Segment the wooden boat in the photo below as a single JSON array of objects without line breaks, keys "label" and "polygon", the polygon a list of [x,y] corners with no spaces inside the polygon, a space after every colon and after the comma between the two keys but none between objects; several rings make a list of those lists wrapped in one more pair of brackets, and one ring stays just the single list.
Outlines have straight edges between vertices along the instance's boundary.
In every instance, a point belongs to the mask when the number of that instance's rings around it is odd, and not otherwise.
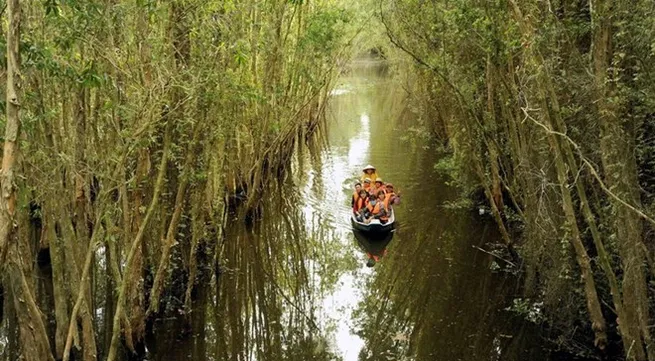
[{"label": "wooden boat", "polygon": [[395,212],[391,208],[391,214],[387,223],[383,224],[380,221],[376,219],[371,220],[369,223],[360,222],[355,218],[354,214],[351,214],[351,222],[354,229],[364,233],[375,234],[391,232],[394,228],[395,220]]}]

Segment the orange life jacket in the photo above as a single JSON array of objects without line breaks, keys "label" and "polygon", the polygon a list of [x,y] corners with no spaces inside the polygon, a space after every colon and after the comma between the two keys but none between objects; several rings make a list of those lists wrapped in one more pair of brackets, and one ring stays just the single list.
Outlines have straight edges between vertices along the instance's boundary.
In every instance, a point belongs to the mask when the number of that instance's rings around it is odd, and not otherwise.
[{"label": "orange life jacket", "polygon": [[[367,207],[369,211],[372,215],[376,215],[380,213],[381,209],[381,207],[380,207],[382,203],[379,201],[377,201],[375,205],[376,206],[373,206],[369,203],[367,206]],[[380,217],[380,220],[385,221],[387,221],[389,219],[388,214],[388,210],[387,212],[384,216]],[[387,210],[386,206],[384,209]]]},{"label": "orange life jacket", "polygon": [[358,198],[355,202],[353,209],[354,212],[358,212],[366,206],[366,199],[359,197]]},{"label": "orange life jacket", "polygon": [[367,206],[368,209],[371,214],[375,215],[379,213],[380,211],[380,202],[376,202],[375,206],[371,205],[371,203],[368,203]]},{"label": "orange life jacket", "polygon": [[385,187],[380,188],[374,187],[376,186],[371,186],[369,190],[368,189],[369,194],[377,199],[377,194],[381,191],[383,191],[385,194],[386,196],[386,189],[383,188]]}]

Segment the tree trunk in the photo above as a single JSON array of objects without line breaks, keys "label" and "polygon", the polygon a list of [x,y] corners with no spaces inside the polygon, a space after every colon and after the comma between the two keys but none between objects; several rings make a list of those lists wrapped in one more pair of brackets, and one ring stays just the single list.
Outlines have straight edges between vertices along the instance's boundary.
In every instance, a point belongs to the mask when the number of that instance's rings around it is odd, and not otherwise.
[{"label": "tree trunk", "polygon": [[51,352],[46,329],[42,318],[34,299],[33,292],[24,276],[23,263],[17,238],[15,224],[16,190],[14,172],[14,168],[18,151],[18,140],[20,129],[20,120],[19,116],[20,102],[19,90],[20,86],[20,59],[19,54],[21,11],[19,0],[7,0],[8,29],[6,41],[7,55],[7,86],[5,140],[3,149],[2,168],[0,176],[0,268],[6,271],[18,323],[21,352],[21,357],[27,360],[54,360]]},{"label": "tree trunk", "polygon": [[201,128],[199,121],[195,126],[193,138],[187,150],[183,168],[178,180],[179,182],[175,200],[174,210],[169,225],[161,254],[160,260],[151,290],[150,305],[147,313],[150,314],[159,312],[159,300],[166,281],[169,260],[172,247],[177,243],[175,239],[184,203],[186,191],[192,169],[192,165],[195,155],[195,147]]},{"label": "tree trunk", "polygon": [[[491,141],[487,143],[489,161],[491,172],[491,182],[492,180],[491,192],[492,198],[499,212],[502,212],[504,208],[504,204],[502,194],[501,180],[499,168],[499,151],[495,142]],[[493,69],[494,67],[491,59],[491,55],[488,55],[486,67],[487,102],[487,111],[483,118],[485,121],[487,129],[492,134],[496,134],[496,111],[494,103],[494,91],[495,85],[493,77]]]},{"label": "tree trunk", "polygon": [[6,120],[2,161],[2,167],[0,174],[0,267],[4,267],[9,241],[14,228],[14,218],[16,202],[16,194],[14,168],[18,146],[17,142],[20,130],[20,120],[19,116],[20,102],[19,92],[20,86],[20,62],[19,53],[21,13],[19,0],[7,0],[8,27],[6,48],[7,68],[6,111]]},{"label": "tree trunk", "polygon": [[103,357],[106,357],[111,342],[112,330],[112,321],[114,314],[114,296],[115,284],[113,280],[111,268],[112,261],[111,257],[115,256],[110,250],[108,237],[105,237],[105,262],[106,266],[105,275],[105,303],[103,311],[103,337],[104,339],[101,348]]},{"label": "tree trunk", "polygon": [[56,359],[61,360],[63,356],[68,328],[70,322],[68,305],[69,295],[67,291],[65,271],[64,249],[61,245],[62,241],[57,235],[55,231],[55,217],[46,217],[46,232],[50,245],[50,253],[53,276],[53,282],[55,305],[55,319],[56,323],[55,340],[55,355]]},{"label": "tree trunk", "polygon": [[[172,122],[167,119],[162,156],[152,198],[144,219],[131,245],[127,258],[125,266],[124,274],[128,275],[132,272],[134,257],[143,240],[146,228],[157,207],[162,190],[170,151]],[[121,333],[120,325],[124,307],[128,277],[124,277],[120,285],[118,292],[118,298],[116,304],[116,310],[113,322],[113,333],[107,361],[115,361],[117,357],[119,341],[119,337]]]},{"label": "tree trunk", "polygon": [[[70,219],[66,214],[65,209],[60,210],[60,219],[66,220],[67,225],[64,225],[63,234],[63,238],[66,268],[68,276],[67,280],[71,295],[78,295],[81,289],[86,288],[85,283],[88,284],[88,280],[84,280],[77,265],[78,262],[76,242],[77,238]],[[82,298],[82,302],[79,307],[79,314],[78,316],[82,326],[82,335],[83,357],[85,361],[91,360],[95,360],[97,356],[97,348],[95,338],[95,334],[92,317],[92,312],[88,300],[88,294]],[[78,333],[76,319],[71,318],[70,323],[73,328],[73,336],[77,341]],[[84,265],[84,261],[82,261],[82,266]]]},{"label": "tree trunk", "polygon": [[[134,258],[134,266],[130,274],[125,274],[124,278],[128,279],[128,287],[126,291],[128,295],[126,309],[129,315],[130,332],[124,332],[125,336],[126,344],[131,351],[134,351],[134,344],[142,342],[145,334],[145,314],[144,267],[143,247],[141,244],[137,249]],[[124,217],[128,217],[124,222],[124,229],[123,246],[127,248],[142,223],[142,215],[140,210],[143,204],[145,186],[149,169],[149,151],[146,149],[139,149],[136,171],[136,188],[132,211],[131,211],[128,203],[127,178],[125,174],[126,180],[121,187],[124,213]],[[128,221],[132,217],[132,224]]]},{"label": "tree trunk", "polygon": [[24,273],[21,255],[18,254],[20,248],[16,243],[10,246],[8,254],[9,259],[6,267],[13,299],[19,330],[19,340],[21,359],[28,361],[35,360],[43,360],[54,361],[54,358],[50,350],[50,346],[46,330],[41,313],[36,305],[32,290],[27,281]]},{"label": "tree trunk", "polygon": [[[73,337],[76,330],[77,317],[81,307],[83,312],[89,313],[89,309],[88,305],[84,310],[84,305],[88,297],[86,287],[89,282],[91,265],[95,248],[96,238],[98,237],[100,221],[100,214],[96,221],[96,225],[87,247],[87,252],[83,266],[82,275],[80,279],[76,300],[70,318],[71,320],[68,331],[63,360],[68,361],[70,356],[70,350],[72,345]],[[83,356],[85,360],[90,359],[97,358],[94,331],[92,322],[89,326],[91,315],[82,315],[83,329]],[[90,333],[88,330],[90,327]]]},{"label": "tree trunk", "polygon": [[[569,185],[569,179],[567,163],[569,158],[566,151],[570,146],[560,146],[560,142],[553,133],[549,132],[548,141],[555,157],[555,163],[562,196],[562,204],[571,233],[570,240],[575,251],[577,262],[581,271],[589,315],[592,325],[592,329],[595,335],[595,344],[599,349],[604,350],[607,343],[606,322],[602,312],[589,259],[588,254],[581,239]],[[557,129],[554,125],[559,122],[558,118],[552,120],[549,100],[556,103],[557,99],[552,97],[552,87],[546,69],[538,69],[538,79],[543,83],[538,85],[540,105],[544,109],[549,123],[550,129]],[[524,16],[522,11],[516,0],[510,0],[516,19],[523,34],[530,41],[534,38],[534,31],[530,19]],[[540,55],[534,50],[529,48],[533,53],[531,55],[538,65],[542,67],[545,63]],[[555,109],[552,113],[556,113],[560,109]]]},{"label": "tree trunk", "polygon": [[[612,26],[615,10],[607,0],[591,0],[593,39],[592,47],[593,65],[597,98],[598,119],[600,126],[600,135],[601,157],[604,170],[604,182],[616,195],[635,207],[640,208],[639,186],[634,146],[635,144],[634,134],[630,134],[628,127],[634,127],[629,118],[619,119],[620,104],[614,88],[614,80],[612,75],[608,74],[613,59],[612,38]],[[649,316],[647,286],[644,265],[646,261],[643,249],[642,231],[643,227],[641,217],[613,199],[610,217],[613,231],[617,236],[619,252],[623,269],[622,295],[624,312],[619,321],[621,333],[628,335],[629,344],[624,344],[628,359],[643,360],[647,358],[652,361],[655,357],[655,352],[648,325]]]},{"label": "tree trunk", "polygon": [[[165,280],[168,264],[168,260],[172,248],[174,244],[185,198],[188,181],[187,173],[193,159],[194,159],[193,148],[193,144],[196,140],[200,128],[199,121],[194,127],[193,138],[186,153],[183,169],[178,178],[178,186],[175,199],[174,210],[170,220],[164,241],[160,259],[151,290],[149,307],[146,314],[150,315],[159,311],[159,300]],[[172,31],[172,45],[175,52],[176,68],[178,72],[183,73],[190,59],[190,50],[189,46],[190,38],[189,30],[182,3],[178,1],[174,1],[170,11],[170,17],[174,23]],[[178,104],[182,102],[184,89],[180,88],[174,88],[172,96],[172,104]],[[179,106],[169,116],[181,119],[184,116],[185,106]]]}]

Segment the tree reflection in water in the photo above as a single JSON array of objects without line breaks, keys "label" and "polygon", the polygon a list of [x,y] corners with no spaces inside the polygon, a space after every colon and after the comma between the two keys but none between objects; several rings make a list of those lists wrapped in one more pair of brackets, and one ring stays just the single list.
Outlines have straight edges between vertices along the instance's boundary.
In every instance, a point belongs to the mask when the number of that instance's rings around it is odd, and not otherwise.
[{"label": "tree reflection in water", "polygon": [[197,290],[192,313],[186,316],[181,309],[178,316],[161,320],[154,324],[156,337],[149,340],[148,345],[152,360],[318,360],[340,360],[327,336],[331,327],[320,322],[318,304],[324,295],[333,289],[336,275],[341,272],[329,267],[337,264],[353,264],[334,261],[342,256],[331,229],[317,226],[320,222],[308,221],[297,205],[299,201],[297,192],[283,190],[290,187],[281,186],[272,191],[261,211],[261,219],[255,220],[249,227],[235,215],[229,220],[225,238],[218,251],[218,272],[208,275],[210,287]]}]

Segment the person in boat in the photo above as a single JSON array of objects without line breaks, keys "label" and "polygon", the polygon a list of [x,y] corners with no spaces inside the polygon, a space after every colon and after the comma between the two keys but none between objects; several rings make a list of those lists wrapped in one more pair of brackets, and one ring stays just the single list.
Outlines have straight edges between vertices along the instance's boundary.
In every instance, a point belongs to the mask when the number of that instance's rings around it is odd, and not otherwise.
[{"label": "person in boat", "polygon": [[377,178],[375,181],[374,185],[375,189],[375,193],[373,194],[376,194],[381,191],[385,193],[385,197],[386,195],[387,190],[382,179],[381,178]]},{"label": "person in boat", "polygon": [[392,183],[387,183],[385,186],[386,189],[385,206],[389,210],[392,205],[401,203],[400,202],[400,194],[395,193],[394,187]]},{"label": "person in boat", "polygon": [[363,181],[363,188],[368,194],[370,191],[372,186],[372,182],[370,178],[365,178]]},{"label": "person in boat", "polygon": [[361,222],[363,218],[363,213],[367,208],[368,200],[369,202],[368,194],[364,189],[360,189],[360,193],[358,195],[357,200],[353,205],[353,213],[355,214],[355,218],[359,221]]},{"label": "person in boat", "polygon": [[363,182],[366,178],[370,178],[371,182],[375,182],[377,180],[378,176],[377,171],[376,173],[376,168],[369,164],[362,170],[363,172],[361,179]]},{"label": "person in boat", "polygon": [[368,223],[374,219],[379,219],[380,223],[384,224],[388,221],[389,217],[389,213],[386,208],[384,204],[385,198],[386,197],[384,192],[381,191],[377,193],[377,198],[371,198],[367,207],[366,218],[366,223]]},{"label": "person in boat", "polygon": [[360,210],[360,212],[361,220],[359,216],[357,221],[364,222],[369,218],[372,216],[372,211],[376,208],[374,208],[377,203],[377,198],[373,195],[371,195],[368,191],[367,194],[366,204],[364,208]]},{"label": "person in boat", "polygon": [[369,198],[377,198],[377,193],[379,192],[380,188],[381,177],[375,180],[377,181],[373,181],[372,180],[371,185],[369,189],[368,188]]},{"label": "person in boat", "polygon": [[380,178],[379,177],[371,187],[369,191],[370,197],[375,198],[377,198],[377,194],[381,191],[385,193],[385,197],[387,191],[384,183],[382,179]]},{"label": "person in boat", "polygon": [[353,193],[351,201],[351,207],[354,207],[359,197],[359,194],[362,189],[362,186],[360,182],[357,182],[355,185],[355,190]]}]

